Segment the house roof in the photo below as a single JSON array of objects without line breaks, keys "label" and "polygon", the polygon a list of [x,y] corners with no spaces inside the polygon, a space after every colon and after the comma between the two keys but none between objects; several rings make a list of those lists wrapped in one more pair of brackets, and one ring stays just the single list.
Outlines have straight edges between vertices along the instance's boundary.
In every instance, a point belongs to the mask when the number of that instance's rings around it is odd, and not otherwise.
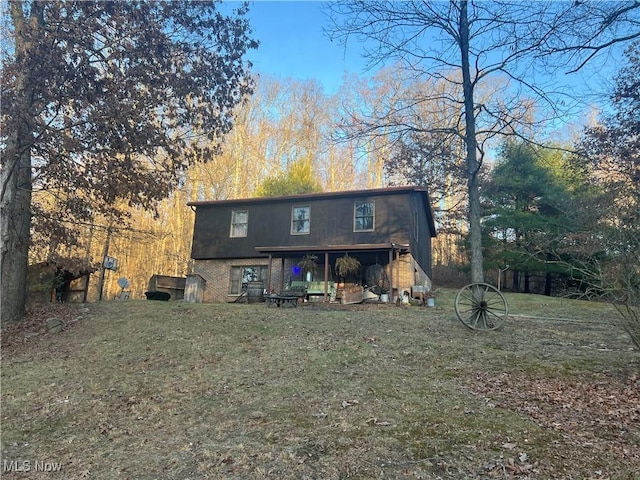
[{"label": "house roof", "polygon": [[292,195],[286,196],[262,197],[199,201],[188,202],[186,205],[196,207],[203,206],[226,205],[244,205],[256,203],[273,203],[296,200],[355,197],[361,197],[364,195],[389,195],[416,192],[420,193],[423,199],[425,207],[429,217],[429,228],[432,236],[435,237],[436,233],[433,217],[433,212],[430,201],[427,188],[423,186],[398,186],[381,188],[352,190],[332,192],[324,192]]},{"label": "house roof", "polygon": [[381,243],[379,244],[359,244],[337,245],[294,246],[259,246],[255,247],[255,250],[261,253],[301,253],[317,251],[320,252],[362,251],[388,250],[393,249],[403,251],[407,250],[409,246],[405,245],[388,243]]},{"label": "house roof", "polygon": [[410,192],[415,191],[427,193],[427,187],[409,186],[401,186],[397,187],[390,187],[370,189],[349,190],[345,191],[323,192],[312,193],[283,196],[261,197],[242,198],[218,200],[209,200],[188,202],[188,206],[200,206],[224,204],[269,203],[270,202],[289,201],[293,199],[306,199],[336,197],[343,197],[369,195],[379,195]]}]

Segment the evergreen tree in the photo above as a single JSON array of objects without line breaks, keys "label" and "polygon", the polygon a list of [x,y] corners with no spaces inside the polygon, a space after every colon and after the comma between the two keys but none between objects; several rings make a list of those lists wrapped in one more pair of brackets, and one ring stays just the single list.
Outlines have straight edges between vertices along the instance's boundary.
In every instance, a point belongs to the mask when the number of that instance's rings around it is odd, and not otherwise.
[{"label": "evergreen tree", "polygon": [[277,175],[269,177],[262,182],[256,191],[256,196],[260,197],[275,196],[283,196],[308,193],[321,192],[322,188],[320,183],[315,177],[310,162],[301,160],[291,163],[284,174]]},{"label": "evergreen tree", "polygon": [[509,141],[503,145],[499,161],[483,186],[484,210],[484,245],[488,268],[502,268],[508,264],[513,276],[513,289],[519,291],[523,281],[525,293],[530,291],[530,277],[535,274],[546,276],[544,293],[551,294],[553,273],[563,273],[564,269],[553,263],[555,247],[573,227],[573,222],[566,212],[566,207],[578,189],[578,177],[566,173],[573,170],[561,152],[534,146],[530,143]]}]

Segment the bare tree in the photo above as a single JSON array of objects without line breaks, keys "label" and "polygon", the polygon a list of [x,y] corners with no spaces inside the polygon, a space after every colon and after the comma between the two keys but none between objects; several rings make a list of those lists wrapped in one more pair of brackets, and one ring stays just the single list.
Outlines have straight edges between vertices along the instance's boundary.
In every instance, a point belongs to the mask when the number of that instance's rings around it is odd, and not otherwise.
[{"label": "bare tree", "polygon": [[614,304],[620,314],[623,326],[630,335],[636,346],[640,349],[640,114],[640,42],[636,42],[627,51],[628,63],[619,73],[616,79],[616,87],[611,96],[611,107],[607,115],[603,115],[599,124],[587,129],[578,149],[585,168],[592,173],[591,182],[602,195],[593,205],[579,205],[574,211],[581,214],[584,227],[580,238],[572,243],[582,246],[582,262],[579,273],[588,287],[599,290],[600,294]]},{"label": "bare tree", "polygon": [[[543,89],[526,81],[524,75],[517,75],[515,66],[534,48],[518,38],[524,37],[524,29],[536,29],[536,20],[519,5],[461,1],[449,2],[377,2],[359,1],[327,4],[335,23],[330,33],[336,39],[346,43],[352,36],[366,40],[372,47],[365,52],[372,66],[391,60],[397,61],[397,95],[382,116],[352,116],[344,128],[354,134],[382,132],[392,141],[414,132],[436,133],[461,138],[465,146],[465,173],[467,185],[471,262],[471,279],[480,283],[484,278],[481,242],[480,205],[478,177],[486,144],[494,135],[515,133],[524,124],[530,124],[533,95],[547,98]],[[426,79],[431,79],[431,83],[444,82],[450,87],[417,92],[409,87],[417,79],[424,85]],[[420,111],[433,110],[429,118],[447,118],[445,122],[435,124],[422,121]],[[481,92],[490,90],[492,83],[501,83],[501,94],[493,100]],[[531,93],[525,96],[524,89]]]},{"label": "bare tree", "polygon": [[[537,56],[554,69],[563,69],[568,72],[576,72],[584,68],[598,56],[607,57],[617,47],[622,47],[639,38],[640,38],[640,0],[612,1],[588,1],[576,0],[565,4],[551,16],[545,28],[533,33],[539,40],[540,47]],[[621,52],[623,48],[616,49]]]},{"label": "bare tree", "polygon": [[[343,127],[353,135],[382,133],[392,142],[409,133],[422,132],[446,134],[459,137],[465,144],[465,174],[467,183],[469,232],[472,282],[483,282],[483,262],[481,244],[480,202],[478,178],[485,151],[496,136],[515,135],[523,136],[549,121],[571,113],[579,102],[544,78],[538,60],[545,49],[558,54],[562,51],[546,42],[561,37],[557,32],[575,26],[576,17],[571,10],[574,4],[553,2],[474,2],[459,0],[447,2],[409,1],[403,2],[362,0],[326,4],[334,25],[329,30],[330,37],[346,44],[353,38],[362,41],[370,67],[394,61],[399,65],[396,83],[410,84],[416,80],[432,79],[449,83],[449,89],[416,93],[410,89],[401,90],[382,116],[352,114]],[[416,108],[441,108],[443,103],[452,106],[448,123],[424,124]],[[613,6],[601,5],[602,12],[615,10]],[[579,51],[581,43],[576,39],[574,45]],[[603,25],[601,34],[612,26]]]}]

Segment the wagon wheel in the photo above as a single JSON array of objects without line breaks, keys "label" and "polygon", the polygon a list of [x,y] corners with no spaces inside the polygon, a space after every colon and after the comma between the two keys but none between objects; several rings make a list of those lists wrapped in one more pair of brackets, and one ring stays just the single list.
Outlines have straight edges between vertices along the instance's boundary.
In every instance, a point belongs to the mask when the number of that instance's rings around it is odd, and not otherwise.
[{"label": "wagon wheel", "polygon": [[455,300],[455,311],[458,318],[464,325],[473,330],[494,330],[500,328],[504,323],[508,314],[508,304],[501,292],[491,285],[484,283],[474,283],[465,286],[457,294]]}]

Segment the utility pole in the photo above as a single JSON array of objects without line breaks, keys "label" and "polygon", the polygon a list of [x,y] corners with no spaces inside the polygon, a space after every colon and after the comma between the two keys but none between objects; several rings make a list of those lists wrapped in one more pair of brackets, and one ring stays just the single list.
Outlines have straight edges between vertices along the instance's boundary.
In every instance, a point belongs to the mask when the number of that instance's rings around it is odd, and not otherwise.
[{"label": "utility pole", "polygon": [[103,289],[106,269],[105,264],[105,259],[108,255],[112,230],[111,226],[107,227],[106,238],[104,246],[103,251],[101,262],[101,271],[100,275],[98,288],[99,296],[98,300],[102,302],[103,296]]}]

